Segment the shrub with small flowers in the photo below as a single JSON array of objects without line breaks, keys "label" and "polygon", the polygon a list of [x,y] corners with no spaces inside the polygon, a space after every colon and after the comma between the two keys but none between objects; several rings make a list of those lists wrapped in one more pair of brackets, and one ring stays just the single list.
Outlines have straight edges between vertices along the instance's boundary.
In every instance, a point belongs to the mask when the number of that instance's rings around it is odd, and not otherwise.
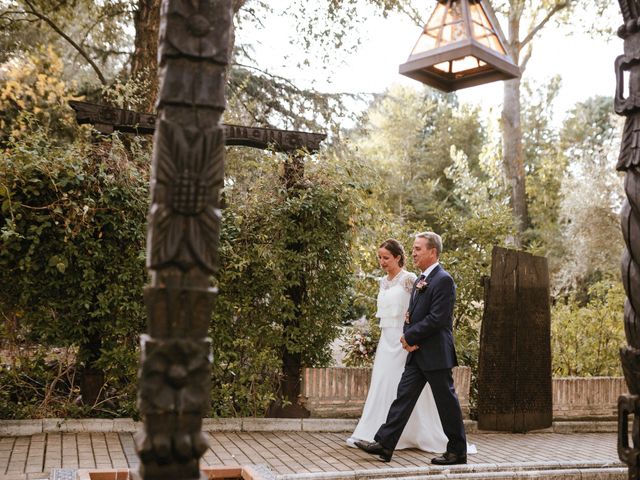
[{"label": "shrub with small flowers", "polygon": [[379,337],[379,329],[369,324],[365,316],[353,322],[352,326],[347,328],[345,332],[345,342],[342,348],[345,353],[343,361],[344,365],[350,367],[361,367],[372,366]]}]

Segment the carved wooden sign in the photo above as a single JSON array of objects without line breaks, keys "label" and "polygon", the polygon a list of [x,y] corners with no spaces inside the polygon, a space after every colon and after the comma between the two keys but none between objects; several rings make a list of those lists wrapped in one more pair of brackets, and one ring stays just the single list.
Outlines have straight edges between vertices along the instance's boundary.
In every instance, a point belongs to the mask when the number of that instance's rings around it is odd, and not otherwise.
[{"label": "carved wooden sign", "polygon": [[[285,130],[272,128],[250,127],[235,125],[223,124],[225,136],[225,146],[244,146],[262,149],[271,149],[275,151],[290,152],[301,149],[306,150],[311,153],[318,151],[322,141],[326,138],[326,134]],[[77,122],[81,124],[92,124],[101,133],[107,134],[117,131],[139,134],[153,134],[155,130],[156,115],[136,112],[131,110],[121,109],[110,106],[77,101],[69,101],[71,107],[75,110]]]}]

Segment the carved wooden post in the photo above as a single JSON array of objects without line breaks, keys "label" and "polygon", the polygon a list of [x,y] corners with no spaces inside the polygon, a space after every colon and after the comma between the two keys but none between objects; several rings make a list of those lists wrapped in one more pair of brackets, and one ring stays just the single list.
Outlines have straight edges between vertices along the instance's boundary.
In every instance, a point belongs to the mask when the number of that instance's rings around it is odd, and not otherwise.
[{"label": "carved wooden post", "polygon": [[[624,321],[627,345],[621,349],[621,360],[625,378],[630,394],[621,396],[618,405],[618,452],[620,459],[629,466],[629,479],[640,479],[640,319],[637,315],[640,311],[640,136],[640,3],[636,0],[619,0],[625,24],[618,29],[618,35],[624,39],[624,55],[619,56],[615,62],[617,80],[615,102],[615,112],[626,117],[617,169],[625,173],[625,188],[627,199],[622,209],[621,218],[623,235],[626,246],[622,260],[622,279],[627,297],[624,310]],[[634,414],[634,419],[632,433],[633,445],[629,445],[628,418],[630,414]]]},{"label": "carved wooden post", "polygon": [[138,399],[145,429],[135,438],[141,461],[139,474],[144,480],[200,478],[199,460],[208,446],[201,430],[202,418],[208,411],[210,403],[210,341],[207,337],[212,307],[216,292],[211,286],[210,276],[218,267],[217,249],[220,225],[219,195],[224,175],[224,133],[220,123],[224,107],[225,68],[228,62],[229,38],[232,19],[231,0],[162,0],[159,45],[159,94],[152,164],[151,187],[152,194],[147,241],[147,265],[151,274],[151,284],[144,290],[148,314],[148,333],[141,338],[141,362]]}]

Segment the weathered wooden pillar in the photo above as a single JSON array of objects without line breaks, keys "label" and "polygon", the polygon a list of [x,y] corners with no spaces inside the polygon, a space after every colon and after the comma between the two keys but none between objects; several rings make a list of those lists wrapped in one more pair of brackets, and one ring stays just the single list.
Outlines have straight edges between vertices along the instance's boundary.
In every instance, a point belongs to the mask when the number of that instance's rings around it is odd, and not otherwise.
[{"label": "weathered wooden pillar", "polygon": [[492,254],[491,278],[485,288],[485,303],[480,342],[478,385],[478,427],[482,429],[519,432],[549,427],[552,423],[552,391],[550,337],[550,299],[548,267],[546,258],[518,251],[494,247]]},{"label": "weathered wooden pillar", "polygon": [[[622,259],[622,279],[627,297],[624,308],[624,322],[627,345],[621,349],[621,360],[625,378],[630,394],[621,396],[618,405],[618,452],[620,459],[629,466],[628,479],[640,479],[640,319],[637,314],[640,310],[640,121],[640,5],[637,0],[620,0],[621,11],[625,22],[618,30],[618,34],[624,41],[624,54],[615,59],[615,67],[617,80],[615,100],[615,112],[626,117],[617,169],[625,173],[625,190],[627,198],[622,209],[621,220],[623,235],[626,247]],[[634,415],[632,434],[633,445],[629,445],[628,419],[630,414]]]},{"label": "weathered wooden pillar", "polygon": [[211,346],[207,337],[213,303],[217,292],[211,286],[211,276],[218,268],[217,254],[221,216],[219,196],[224,177],[224,133],[220,122],[225,106],[225,70],[228,62],[230,29],[232,25],[231,0],[162,0],[159,45],[159,90],[151,178],[151,199],[147,243],[147,263],[151,276],[151,284],[144,289],[148,315],[148,332],[141,337],[141,366],[139,374],[138,402],[145,428],[136,436],[136,445],[141,461],[139,475],[146,480],[193,479],[201,477],[198,461],[209,446],[201,431],[202,417],[208,413],[210,402]]}]

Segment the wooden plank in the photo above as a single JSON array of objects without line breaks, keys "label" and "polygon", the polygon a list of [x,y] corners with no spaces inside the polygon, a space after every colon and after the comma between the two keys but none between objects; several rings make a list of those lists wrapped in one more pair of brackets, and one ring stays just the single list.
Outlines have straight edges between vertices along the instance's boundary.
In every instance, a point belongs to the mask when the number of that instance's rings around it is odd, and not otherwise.
[{"label": "wooden plank", "polygon": [[485,288],[485,307],[480,339],[480,350],[478,384],[478,425],[480,429],[520,432],[551,427],[553,407],[552,399],[549,286],[548,270],[546,258],[497,247],[493,247],[491,279]]},{"label": "wooden plank", "polygon": [[[223,124],[225,135],[225,145],[230,146],[244,146],[283,152],[294,152],[298,150],[305,150],[311,153],[318,151],[321,143],[325,138],[327,134],[285,130],[273,128],[250,127],[228,124]],[[141,135],[154,133],[155,129],[156,116],[152,114],[141,113],[130,110],[116,108],[110,106],[77,101],[70,101],[69,103],[76,113],[76,119],[79,124],[92,124],[96,130],[104,134],[108,134],[118,131]]]}]

